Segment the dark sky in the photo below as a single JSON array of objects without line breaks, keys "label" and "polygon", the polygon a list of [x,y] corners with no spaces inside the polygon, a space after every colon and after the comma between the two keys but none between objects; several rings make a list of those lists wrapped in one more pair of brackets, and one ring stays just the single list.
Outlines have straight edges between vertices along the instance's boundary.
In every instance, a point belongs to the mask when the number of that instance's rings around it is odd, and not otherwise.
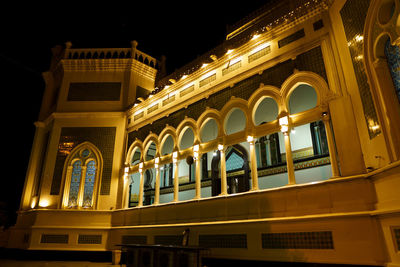
[{"label": "dark sky", "polygon": [[207,0],[190,2],[156,1],[82,1],[78,2],[68,1],[28,1],[32,4],[15,1],[11,4],[2,5],[2,14],[0,18],[0,47],[1,91],[3,122],[3,159],[6,159],[1,177],[3,184],[0,188],[0,200],[9,201],[11,209],[17,209],[29,160],[35,129],[33,123],[37,120],[44,86],[41,74],[49,68],[52,47],[70,40],[75,48],[90,47],[130,47],[132,40],[138,40],[138,49],[158,59],[164,54],[167,59],[167,69],[169,73],[194,59],[222,42],[226,35],[226,26],[234,23],[266,3],[268,0],[243,2]]}]

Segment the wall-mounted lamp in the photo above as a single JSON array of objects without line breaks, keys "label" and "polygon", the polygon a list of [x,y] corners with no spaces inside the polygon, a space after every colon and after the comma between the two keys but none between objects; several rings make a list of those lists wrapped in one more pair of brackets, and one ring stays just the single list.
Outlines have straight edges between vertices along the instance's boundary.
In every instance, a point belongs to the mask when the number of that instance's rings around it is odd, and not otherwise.
[{"label": "wall-mounted lamp", "polygon": [[247,136],[247,142],[251,143],[252,142],[254,141],[254,137],[252,136]]},{"label": "wall-mounted lamp", "polygon": [[139,165],[139,172],[143,172],[143,162],[140,162]]},{"label": "wall-mounted lamp", "polygon": [[221,151],[225,148],[224,147],[222,144],[218,144],[218,150]]},{"label": "wall-mounted lamp", "polygon": [[288,124],[289,124],[288,120],[288,116],[283,117],[279,118],[279,124],[281,127],[281,132],[283,133],[287,133],[289,131],[289,127]]}]

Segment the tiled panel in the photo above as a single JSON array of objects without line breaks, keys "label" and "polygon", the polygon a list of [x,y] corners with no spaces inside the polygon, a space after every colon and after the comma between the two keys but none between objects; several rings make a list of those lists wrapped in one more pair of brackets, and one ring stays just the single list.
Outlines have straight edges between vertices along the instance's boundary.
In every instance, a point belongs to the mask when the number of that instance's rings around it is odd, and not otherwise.
[{"label": "tiled panel", "polygon": [[79,235],[78,238],[78,244],[101,244],[102,242],[102,235]]},{"label": "tiled panel", "polygon": [[381,132],[377,115],[365,70],[363,55],[363,36],[365,20],[370,2],[370,0],[348,0],[343,7],[340,12],[346,36],[354,70],[362,103],[365,119],[369,134],[370,140],[376,136]]},{"label": "tiled panel", "polygon": [[164,245],[182,245],[183,239],[183,235],[160,235],[158,236],[154,236],[154,242],[155,244]]},{"label": "tiled panel", "polygon": [[41,237],[40,243],[44,243],[61,244],[68,244],[68,242],[69,236],[66,234],[42,234]]},{"label": "tiled panel", "polygon": [[245,234],[226,234],[222,235],[199,235],[199,246],[201,247],[214,248],[247,248],[247,235]]},{"label": "tiled panel", "polygon": [[250,63],[270,53],[271,51],[271,46],[268,46],[248,56],[248,62]]},{"label": "tiled panel", "polygon": [[64,164],[65,160],[72,149],[82,142],[88,141],[94,144],[101,152],[103,159],[103,167],[100,192],[101,195],[108,195],[110,191],[111,176],[116,129],[115,127],[66,127],[61,129],[58,151],[55,166],[51,188],[51,195],[57,195],[60,193],[60,189]]},{"label": "tiled panel", "polygon": [[278,47],[281,48],[299,39],[304,37],[305,35],[304,29],[302,29],[298,31],[278,41]]},{"label": "tiled panel", "polygon": [[69,101],[120,101],[121,86],[121,82],[86,82],[84,83],[70,83],[67,99]]},{"label": "tiled panel", "polygon": [[147,242],[147,236],[131,235],[123,235],[121,238],[121,243],[124,244],[146,244]]},{"label": "tiled panel", "polygon": [[262,248],[265,249],[334,249],[333,239],[331,231],[325,231],[321,232],[305,232],[283,233],[266,233],[262,234]]}]

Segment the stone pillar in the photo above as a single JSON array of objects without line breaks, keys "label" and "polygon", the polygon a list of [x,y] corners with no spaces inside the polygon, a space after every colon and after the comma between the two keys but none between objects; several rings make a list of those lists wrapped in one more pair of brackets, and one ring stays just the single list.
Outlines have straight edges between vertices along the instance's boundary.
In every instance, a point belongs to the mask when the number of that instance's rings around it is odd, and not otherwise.
[{"label": "stone pillar", "polygon": [[293,163],[291,147],[290,136],[289,131],[282,133],[284,134],[284,138],[286,154],[286,159],[288,178],[288,184],[291,185],[295,184],[294,164]]},{"label": "stone pillar", "polygon": [[139,190],[139,194],[138,207],[142,207],[143,205],[144,186],[144,171],[142,167],[140,166],[143,166],[143,163],[140,163],[139,166],[140,179]]},{"label": "stone pillar", "polygon": [[220,152],[220,161],[221,179],[221,194],[219,195],[227,195],[227,185],[226,166],[225,153],[224,146],[222,145],[218,145],[218,149]]},{"label": "stone pillar", "polygon": [[252,184],[252,189],[250,190],[259,190],[258,181],[257,162],[256,155],[254,138],[252,136],[248,136],[247,141],[249,142],[250,148],[250,165]]},{"label": "stone pillar", "polygon": [[329,116],[323,116],[323,121],[327,138],[330,159],[332,172],[332,178],[341,176],[338,168],[336,150],[333,134],[330,123]]},{"label": "stone pillar", "polygon": [[195,197],[196,199],[200,199],[201,197],[201,155],[199,154],[200,153],[194,152],[198,154],[194,157],[195,165],[195,190],[196,194]]},{"label": "stone pillar", "polygon": [[179,200],[179,168],[179,161],[176,159],[173,160],[174,166],[174,202],[178,202]]},{"label": "stone pillar", "polygon": [[160,167],[158,163],[159,162],[159,158],[156,158],[155,161],[156,178],[155,183],[155,193],[154,204],[159,204],[160,190]]},{"label": "stone pillar", "polygon": [[86,172],[87,166],[82,166],[81,171],[81,176],[79,188],[78,199],[78,207],[82,207],[83,203],[84,186],[86,177]]}]

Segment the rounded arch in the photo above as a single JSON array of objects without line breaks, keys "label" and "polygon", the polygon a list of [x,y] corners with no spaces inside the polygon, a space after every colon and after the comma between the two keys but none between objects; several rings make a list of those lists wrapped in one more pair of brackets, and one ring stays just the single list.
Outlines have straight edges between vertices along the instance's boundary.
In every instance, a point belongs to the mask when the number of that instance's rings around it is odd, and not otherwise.
[{"label": "rounded arch", "polygon": [[221,114],[218,110],[211,108],[207,108],[205,112],[202,113],[199,117],[197,121],[197,124],[198,134],[201,135],[201,130],[210,119],[214,119],[216,123],[218,128],[218,132],[217,137],[223,135],[222,124]]},{"label": "rounded arch", "polygon": [[328,100],[331,95],[329,88],[326,82],[322,77],[317,74],[313,72],[305,71],[300,71],[295,73],[288,77],[282,85],[281,89],[284,108],[282,111],[289,112],[289,98],[292,93],[299,85],[304,84],[311,86],[316,91],[317,97],[316,106],[322,106],[327,105]]},{"label": "rounded arch", "polygon": [[255,127],[261,123],[257,123],[256,114],[260,106],[265,99],[271,99],[275,102],[277,110],[277,116],[280,114],[283,108],[282,99],[279,89],[277,87],[269,85],[265,86],[261,84],[260,88],[255,91],[250,97],[248,102],[249,110],[251,113],[251,121]]},{"label": "rounded arch", "polygon": [[177,139],[176,132],[175,128],[172,127],[168,125],[166,125],[166,126],[160,134],[158,139],[160,150],[160,154],[163,154],[163,150],[166,139],[167,141],[168,136],[171,136],[173,142],[173,146],[172,151],[176,150],[177,144]]},{"label": "rounded arch", "polygon": [[177,136],[177,144],[179,148],[184,135],[188,129],[189,127],[193,132],[194,137],[193,139],[193,143],[195,143],[199,141],[200,140],[198,132],[197,124],[195,120],[191,118],[187,118],[187,116],[178,126],[176,130]]},{"label": "rounded arch", "polygon": [[127,153],[125,163],[125,165],[131,165],[131,160],[137,150],[140,150],[141,155],[140,156],[140,161],[142,161],[143,157],[143,142],[138,139],[136,139],[130,146]]},{"label": "rounded arch", "polygon": [[153,133],[150,133],[146,138],[143,143],[143,156],[144,160],[152,143],[156,144],[155,145],[156,153],[155,151],[155,156],[156,158],[159,154],[159,140],[157,135]]}]

